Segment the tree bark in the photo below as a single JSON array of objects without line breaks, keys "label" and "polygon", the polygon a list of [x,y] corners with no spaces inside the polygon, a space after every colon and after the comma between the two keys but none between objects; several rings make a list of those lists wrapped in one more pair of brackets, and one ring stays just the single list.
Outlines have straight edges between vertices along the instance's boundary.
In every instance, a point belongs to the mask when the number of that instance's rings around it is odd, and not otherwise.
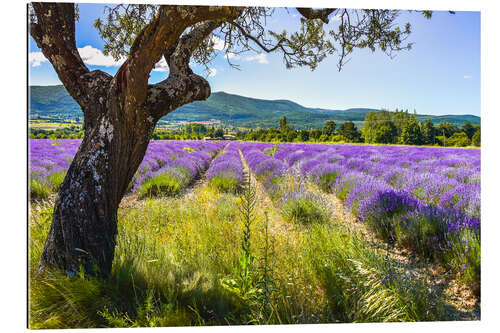
[{"label": "tree bark", "polygon": [[[137,37],[131,49],[130,55],[114,77],[101,71],[89,71],[83,62],[76,47],[73,4],[53,3],[33,3],[37,21],[30,24],[30,33],[45,56],[52,64],[60,79],[70,94],[80,105],[84,114],[84,138],[59,190],[55,205],[52,222],[38,266],[39,273],[46,268],[60,268],[72,276],[81,270],[92,275],[105,278],[111,274],[117,230],[117,213],[120,202],[127,188],[144,156],[156,124],[159,119],[180,106],[196,100],[204,100],[210,96],[210,86],[204,78],[193,73],[189,67],[189,60],[196,47],[221,23],[220,19],[233,19],[242,12],[237,7],[161,6],[157,15]],[[149,73],[162,55],[170,65],[169,78],[157,84],[148,85]],[[181,36],[186,28],[195,25],[193,29]]]},{"label": "tree bark", "polygon": [[82,269],[95,276],[106,277],[110,274],[113,259],[117,229],[117,212],[119,204],[133,176],[144,156],[156,122],[150,115],[148,121],[147,110],[139,110],[145,117],[124,117],[122,108],[119,101],[120,95],[116,93],[116,84],[111,80],[107,80],[107,96],[103,97],[98,93],[103,87],[89,94],[91,102],[84,110],[85,116],[85,136],[61,186],[56,200],[52,223],[39,264],[39,270],[49,267],[63,268],[70,276]]}]

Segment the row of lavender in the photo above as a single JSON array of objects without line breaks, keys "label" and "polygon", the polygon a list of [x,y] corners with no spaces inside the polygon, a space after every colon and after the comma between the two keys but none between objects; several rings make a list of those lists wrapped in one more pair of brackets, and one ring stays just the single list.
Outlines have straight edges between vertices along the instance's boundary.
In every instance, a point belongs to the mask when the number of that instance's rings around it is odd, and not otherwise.
[{"label": "row of lavender", "polygon": [[426,257],[439,260],[452,268],[464,280],[479,293],[480,259],[480,150],[442,149],[415,147],[281,144],[275,148],[274,158],[297,172],[313,181],[326,191],[332,192],[338,196],[352,213],[375,230],[377,234],[390,243],[395,242],[412,249]]},{"label": "row of lavender", "polygon": [[[207,169],[213,157],[224,148],[224,142],[184,141],[152,141],[149,145],[144,158],[129,188],[143,196],[153,195],[156,191],[162,191],[162,187],[166,180],[170,187],[174,188],[172,195],[176,193]],[[29,176],[31,197],[35,199],[46,197],[52,192],[57,190],[64,177],[65,173],[78,149],[82,140],[30,140],[29,144],[30,152]]]},{"label": "row of lavender", "polygon": [[[336,186],[335,191],[340,192],[339,184],[348,182],[353,187],[349,189],[349,196],[345,198],[347,206],[363,217],[364,212],[357,206],[361,199],[367,201],[371,193],[390,190],[399,190],[411,195],[414,199],[423,203],[443,208],[453,208],[465,216],[471,217],[465,224],[472,224],[478,228],[480,215],[480,150],[438,149],[418,147],[358,146],[300,145],[294,146],[288,145],[282,145],[275,157],[300,170],[303,175],[312,177],[319,183],[325,186]],[[330,174],[340,175],[339,181],[324,184]]]},{"label": "row of lavender", "polygon": [[306,225],[316,222],[325,222],[329,220],[331,209],[328,203],[324,199],[308,189],[306,183],[298,174],[295,170],[282,161],[273,157],[275,145],[268,143],[243,143],[240,148],[249,167],[261,182],[269,194],[275,205],[280,211],[280,213],[286,220],[294,223]]},{"label": "row of lavender", "polygon": [[55,140],[41,139],[29,139],[29,166],[28,171],[29,175],[30,198],[33,200],[44,199],[48,197],[52,192],[56,192],[62,182],[74,156],[78,150],[81,140],[79,139]]},{"label": "row of lavender", "polygon": [[237,193],[241,188],[244,178],[244,170],[241,158],[239,154],[239,144],[233,142],[228,145],[223,153],[216,157],[211,164],[206,175],[207,180],[211,186],[215,187],[218,191]]},{"label": "row of lavender", "polygon": [[[172,141],[169,146],[163,141],[152,141],[149,146],[144,159],[136,175],[132,191],[137,192],[140,198],[153,196],[168,195],[170,196],[179,194],[184,188],[200,176],[209,166],[213,158],[223,149],[225,144],[221,142],[189,141]],[[161,160],[160,158],[166,158],[166,160]]]}]

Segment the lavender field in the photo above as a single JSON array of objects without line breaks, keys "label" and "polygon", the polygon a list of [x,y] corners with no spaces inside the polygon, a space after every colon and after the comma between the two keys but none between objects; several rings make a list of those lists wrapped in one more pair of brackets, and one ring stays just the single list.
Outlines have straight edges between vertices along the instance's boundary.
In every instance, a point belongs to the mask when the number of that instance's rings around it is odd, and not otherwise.
[{"label": "lavender field", "polygon": [[[481,217],[480,182],[481,166],[479,149],[466,149],[328,144],[287,144],[211,141],[151,141],[146,154],[128,189],[120,211],[118,245],[113,272],[117,278],[127,266],[130,276],[141,275],[142,301],[152,297],[159,308],[148,314],[169,325],[192,324],[194,306],[201,324],[236,323],[295,323],[448,320],[480,319],[480,243]],[[80,140],[30,140],[29,157],[31,259],[34,263],[40,254],[57,191],[79,146]],[[113,312],[93,308],[91,322],[106,326],[131,326],[141,320],[141,312],[129,310],[115,304]],[[34,308],[35,319],[42,320],[47,313]],[[95,302],[106,309],[113,308],[108,294],[105,303]],[[172,304],[166,314],[160,304]],[[45,297],[41,288],[32,297]]]}]

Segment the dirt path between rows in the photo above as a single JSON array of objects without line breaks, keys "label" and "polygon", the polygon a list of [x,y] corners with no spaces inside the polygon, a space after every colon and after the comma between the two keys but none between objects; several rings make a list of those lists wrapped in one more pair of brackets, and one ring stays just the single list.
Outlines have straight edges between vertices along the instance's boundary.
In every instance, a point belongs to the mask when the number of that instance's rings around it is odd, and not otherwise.
[{"label": "dirt path between rows", "polygon": [[250,183],[256,190],[257,201],[260,208],[268,213],[270,232],[274,234],[282,234],[286,235],[293,226],[285,222],[278,212],[278,209],[274,205],[270,197],[267,192],[264,188],[262,184],[258,181],[255,175],[249,168],[247,163],[241,150],[239,150],[240,157],[242,161],[244,169],[245,177],[245,181],[247,182],[250,176]]}]

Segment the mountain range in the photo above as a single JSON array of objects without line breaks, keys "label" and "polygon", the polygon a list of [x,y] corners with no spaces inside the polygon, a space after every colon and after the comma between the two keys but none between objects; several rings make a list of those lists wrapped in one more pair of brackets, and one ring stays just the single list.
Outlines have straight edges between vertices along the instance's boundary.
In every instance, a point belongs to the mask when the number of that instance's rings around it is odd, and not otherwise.
[{"label": "mountain range", "polygon": [[[161,119],[165,121],[185,121],[192,122],[199,121],[218,120],[223,124],[249,128],[264,127],[277,127],[281,117],[286,116],[288,123],[296,128],[321,128],[326,120],[333,120],[339,123],[351,120],[361,126],[367,113],[381,110],[368,108],[352,108],[344,110],[333,110],[317,108],[308,108],[289,100],[268,100],[253,98],[222,92],[214,92],[207,100],[193,102],[179,108]],[[62,85],[55,86],[29,86],[29,119],[42,119],[46,118],[63,120],[72,119],[83,119],[83,114],[79,106],[67,92]],[[480,124],[480,117],[472,115],[445,115],[441,116],[416,114],[419,121],[424,121],[431,118],[435,125],[445,121],[459,126],[468,121],[474,124]]]}]

